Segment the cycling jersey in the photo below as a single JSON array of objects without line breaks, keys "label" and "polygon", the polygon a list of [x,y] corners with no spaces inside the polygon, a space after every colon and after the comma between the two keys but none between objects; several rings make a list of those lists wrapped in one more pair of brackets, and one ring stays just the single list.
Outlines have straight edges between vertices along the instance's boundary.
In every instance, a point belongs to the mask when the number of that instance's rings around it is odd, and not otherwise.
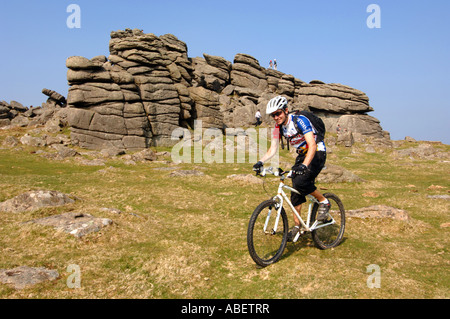
[{"label": "cycling jersey", "polygon": [[[299,153],[303,153],[305,154],[308,150],[308,145],[306,142],[304,135],[312,131],[316,140],[317,140],[317,131],[312,124],[308,118],[302,115],[298,115],[294,117],[294,114],[289,114],[287,124],[282,126],[282,135],[289,139],[290,145],[295,148],[296,148]],[[325,145],[323,141],[322,141],[317,144],[317,151],[326,151]],[[279,125],[275,124],[274,138],[279,138]],[[297,125],[301,132],[298,132],[293,121],[297,121]]]}]

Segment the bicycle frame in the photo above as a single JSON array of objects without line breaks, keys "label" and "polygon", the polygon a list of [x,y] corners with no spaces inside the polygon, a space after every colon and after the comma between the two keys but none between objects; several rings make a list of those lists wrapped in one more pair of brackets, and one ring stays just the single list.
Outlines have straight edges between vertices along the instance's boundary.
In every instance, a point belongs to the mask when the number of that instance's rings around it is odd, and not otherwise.
[{"label": "bicycle frame", "polygon": [[[292,211],[297,217],[303,227],[294,239],[293,241],[296,242],[301,233],[307,232],[311,232],[314,230],[331,225],[337,223],[331,215],[330,216],[332,221],[325,224],[316,220],[310,227],[311,218],[313,207],[315,203],[320,204],[315,197],[311,195],[306,195],[310,203],[309,204],[307,216],[306,223],[301,216],[297,211],[285,193],[284,189],[300,194],[297,190],[289,186],[284,184],[284,176],[282,176],[278,189],[277,195],[272,198],[278,203],[277,211],[277,215],[274,227],[273,232],[276,232],[281,214],[281,210],[283,206],[283,203],[285,200]],[[267,232],[267,226],[271,213],[269,211],[264,227],[264,231]],[[276,175],[272,170],[268,169],[262,175],[264,176],[266,172]],[[290,176],[291,172],[287,175]]]}]

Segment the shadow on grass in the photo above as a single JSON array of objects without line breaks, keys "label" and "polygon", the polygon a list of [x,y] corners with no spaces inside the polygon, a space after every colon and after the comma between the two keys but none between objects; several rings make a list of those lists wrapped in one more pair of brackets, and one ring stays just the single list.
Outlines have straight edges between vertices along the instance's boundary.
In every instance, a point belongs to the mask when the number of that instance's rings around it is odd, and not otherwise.
[{"label": "shadow on grass", "polygon": [[[289,257],[293,254],[303,249],[308,248],[312,248],[317,249],[319,252],[321,249],[317,247],[312,239],[311,234],[304,234],[296,243],[288,242],[282,256],[280,258],[276,263],[285,259]],[[339,249],[339,247],[345,243],[348,238],[344,236],[341,242],[337,247],[333,248],[334,249]],[[255,265],[254,265],[256,269],[263,269],[270,266],[263,266],[257,265],[255,262]]]},{"label": "shadow on grass", "polygon": [[[282,260],[289,257],[296,252],[297,252],[303,249],[312,247],[318,250],[322,250],[316,246],[312,239],[310,234],[307,234],[302,237],[295,243],[288,243],[284,252],[280,260]],[[343,238],[340,244],[336,247],[333,249],[338,249],[340,246],[344,244],[347,239],[347,237],[343,237]]]}]

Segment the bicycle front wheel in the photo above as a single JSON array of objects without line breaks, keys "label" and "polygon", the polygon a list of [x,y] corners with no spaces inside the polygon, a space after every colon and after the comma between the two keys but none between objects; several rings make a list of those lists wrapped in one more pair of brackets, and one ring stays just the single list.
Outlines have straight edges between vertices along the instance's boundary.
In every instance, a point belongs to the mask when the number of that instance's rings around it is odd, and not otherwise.
[{"label": "bicycle front wheel", "polygon": [[[330,210],[328,214],[328,219],[317,226],[321,227],[312,231],[312,238],[317,247],[321,249],[326,249],[333,248],[339,245],[342,241],[345,229],[345,212],[344,207],[339,197],[331,193],[326,193],[322,195],[328,199],[331,205]],[[313,208],[312,215],[313,222],[316,218],[318,209],[318,205],[316,203]]]},{"label": "bicycle front wheel", "polygon": [[278,217],[278,204],[273,200],[268,200],[263,202],[256,208],[251,217],[248,225],[247,238],[248,249],[251,257],[260,266],[265,267],[278,261],[282,255],[287,243],[288,227],[288,222],[287,215],[282,207]]}]

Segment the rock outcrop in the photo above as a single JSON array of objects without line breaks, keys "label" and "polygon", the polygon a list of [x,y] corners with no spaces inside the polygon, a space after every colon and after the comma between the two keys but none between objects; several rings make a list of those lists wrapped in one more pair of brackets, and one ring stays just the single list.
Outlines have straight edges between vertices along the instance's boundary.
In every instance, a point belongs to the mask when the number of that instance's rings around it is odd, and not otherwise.
[{"label": "rock outcrop", "polygon": [[[11,125],[14,120],[16,123],[21,122],[19,126],[24,126],[28,125],[28,119],[25,123],[22,118],[25,118],[24,113],[29,109],[20,103],[16,101],[11,101],[9,104],[5,101],[0,101],[0,127]],[[16,116],[19,119],[15,120]]]},{"label": "rock outcrop", "polygon": [[18,213],[28,211],[33,211],[45,207],[55,207],[64,205],[76,202],[67,195],[63,193],[56,191],[39,190],[37,191],[31,191],[24,193],[0,203],[0,211],[7,212]]},{"label": "rock outcrop", "polygon": [[386,218],[403,221],[409,221],[410,217],[407,211],[388,206],[384,205],[373,205],[375,206],[366,207],[354,210],[347,210],[345,214],[349,217],[364,218],[362,219],[371,218]]},{"label": "rock outcrop", "polygon": [[16,289],[20,290],[26,288],[45,282],[50,281],[57,280],[60,276],[58,271],[50,269],[43,267],[38,267],[21,266],[11,269],[0,269],[0,281],[1,283],[10,285]]},{"label": "rock outcrop", "polygon": [[366,114],[372,111],[367,95],[360,91],[341,84],[326,84],[317,80],[306,83],[290,75],[260,66],[258,60],[248,54],[237,54],[232,63],[221,57],[205,54],[201,57],[189,58],[186,44],[170,34],[158,37],[152,34],[146,34],[141,30],[112,31],[109,45],[110,57],[100,56],[89,59],[77,56],[68,58],[65,64],[68,68],[67,77],[70,86],[67,99],[69,124],[72,129],[72,141],[85,148],[96,149],[111,147],[122,149],[140,149],[155,145],[169,145],[174,143],[171,139],[172,132],[179,127],[192,127],[195,120],[202,120],[202,128],[244,127],[253,124],[256,109],[263,111],[268,100],[276,95],[285,95],[290,101],[293,109],[308,109],[322,116],[329,131],[333,131],[338,124],[359,136],[369,136],[377,138],[386,138],[378,120]]},{"label": "rock outcrop", "polygon": [[67,126],[67,102],[65,97],[57,92],[44,88],[41,92],[48,97],[47,101],[36,107],[32,106],[27,107],[16,101],[11,101],[9,104],[5,101],[0,101],[0,127],[22,127],[38,125],[46,125],[49,130],[56,132],[60,130],[60,127]]},{"label": "rock outcrop", "polygon": [[62,231],[70,234],[78,238],[84,237],[86,235],[91,233],[100,231],[103,228],[113,223],[112,219],[104,218],[98,218],[93,216],[89,214],[77,212],[68,212],[60,215],[56,215],[33,220],[29,222],[45,226],[50,226],[58,231]]},{"label": "rock outcrop", "polygon": [[321,172],[317,178],[317,181],[321,183],[332,183],[353,182],[363,182],[364,180],[358,176],[342,167],[336,165],[330,164],[326,164],[326,166]]}]

